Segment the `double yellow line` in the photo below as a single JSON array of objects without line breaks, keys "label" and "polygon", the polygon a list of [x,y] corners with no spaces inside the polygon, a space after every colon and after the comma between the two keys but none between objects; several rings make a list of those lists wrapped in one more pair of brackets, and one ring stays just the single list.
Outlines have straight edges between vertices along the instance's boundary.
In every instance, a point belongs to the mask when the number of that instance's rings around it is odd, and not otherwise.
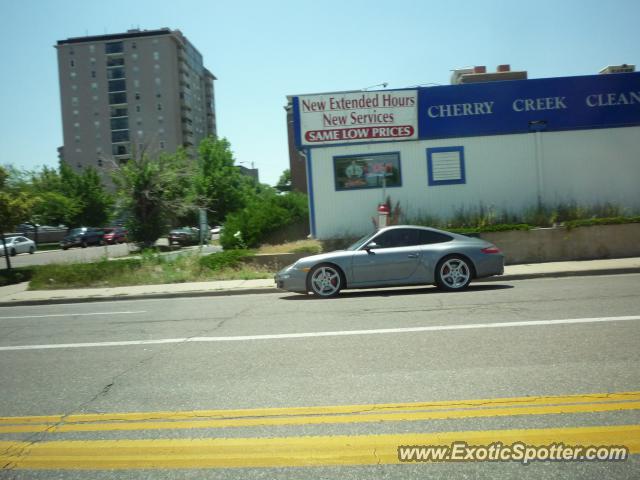
[{"label": "double yellow line", "polygon": [[[626,445],[632,453],[640,453],[640,425],[617,426],[453,432],[414,434],[254,438],[54,441],[32,443],[0,440],[0,464],[14,468],[93,469],[255,467],[330,465],[355,465],[385,463],[398,463],[397,450],[398,445],[430,445],[464,441],[473,444],[488,444],[499,441],[507,445],[519,441],[540,445],[561,442],[574,445]],[[409,403],[312,407],[100,414],[83,414],[64,416],[0,417],[0,434],[212,429],[223,428],[397,422],[533,415],[567,414],[640,410],[640,391],[622,393],[469,400]]]}]

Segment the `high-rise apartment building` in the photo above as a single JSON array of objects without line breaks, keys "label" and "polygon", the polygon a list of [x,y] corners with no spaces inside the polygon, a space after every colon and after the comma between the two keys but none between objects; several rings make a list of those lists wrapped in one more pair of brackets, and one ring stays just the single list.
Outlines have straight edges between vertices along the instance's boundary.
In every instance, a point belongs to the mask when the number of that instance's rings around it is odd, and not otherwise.
[{"label": "high-rise apartment building", "polygon": [[109,171],[138,152],[144,151],[152,153],[174,152],[180,147],[195,147],[203,138],[216,133],[214,84],[215,76],[204,67],[202,56],[180,31],[165,28],[156,30],[133,30],[120,34],[81,37],[58,41],[56,46],[58,58],[64,143],[59,155],[76,171],[89,166],[96,168],[106,185],[110,184]]}]

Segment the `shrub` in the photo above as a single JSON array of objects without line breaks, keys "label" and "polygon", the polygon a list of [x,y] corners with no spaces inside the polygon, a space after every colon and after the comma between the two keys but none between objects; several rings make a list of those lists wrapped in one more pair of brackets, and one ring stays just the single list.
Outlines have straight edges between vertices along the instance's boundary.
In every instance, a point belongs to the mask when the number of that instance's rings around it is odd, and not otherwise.
[{"label": "shrub", "polygon": [[291,192],[284,195],[278,195],[268,189],[251,199],[245,208],[226,217],[225,227],[221,236],[220,242],[224,249],[251,248],[258,247],[268,234],[292,224],[306,220],[308,215],[307,196],[296,192]]},{"label": "shrub", "polygon": [[199,261],[201,267],[216,271],[228,268],[237,268],[241,264],[243,260],[253,255],[253,253],[246,250],[227,250],[225,251],[216,253],[201,257]]}]

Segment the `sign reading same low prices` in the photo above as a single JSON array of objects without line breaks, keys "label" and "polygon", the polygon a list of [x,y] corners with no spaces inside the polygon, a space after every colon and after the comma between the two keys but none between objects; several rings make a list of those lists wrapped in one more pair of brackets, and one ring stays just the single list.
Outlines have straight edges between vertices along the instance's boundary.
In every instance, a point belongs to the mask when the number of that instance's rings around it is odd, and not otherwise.
[{"label": "sign reading same low prices", "polygon": [[411,140],[417,138],[417,112],[418,102],[416,90],[398,90],[390,91],[336,93],[320,95],[297,96],[298,123],[300,130],[300,144],[306,146],[312,146],[363,141]]}]

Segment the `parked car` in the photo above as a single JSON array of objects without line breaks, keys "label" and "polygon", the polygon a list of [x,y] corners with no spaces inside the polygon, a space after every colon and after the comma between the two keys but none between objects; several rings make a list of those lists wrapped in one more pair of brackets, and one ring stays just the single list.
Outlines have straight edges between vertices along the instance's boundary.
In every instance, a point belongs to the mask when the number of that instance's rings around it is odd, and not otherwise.
[{"label": "parked car", "polygon": [[104,241],[109,244],[124,243],[128,242],[127,234],[128,234],[127,230],[121,227],[111,227],[109,228],[105,228],[104,231],[105,232],[103,238]]},{"label": "parked car", "polygon": [[199,243],[199,230],[189,227],[184,227],[171,230],[168,237],[169,245],[173,245],[177,244],[182,246],[189,245],[194,245]]},{"label": "parked car", "polygon": [[[5,242],[7,250],[11,256],[14,256],[21,253],[28,253],[33,254],[36,250],[36,246],[35,242],[23,236],[13,236],[5,238]],[[4,246],[0,240],[0,255],[4,255]]]},{"label": "parked car", "polygon": [[305,257],[277,273],[275,279],[278,288],[294,292],[305,293],[312,292],[315,296],[323,298],[335,296],[343,289],[434,284],[442,290],[457,291],[467,288],[472,279],[504,274],[504,256],[496,246],[483,240],[427,227],[409,226],[393,226],[385,228],[363,237],[345,250]]},{"label": "parked car", "polygon": [[222,228],[224,227],[220,226],[215,226],[210,230],[212,235],[217,235],[221,234]]},{"label": "parked car", "polygon": [[74,246],[80,246],[85,249],[89,245],[102,245],[103,243],[104,230],[102,229],[90,227],[79,227],[71,230],[60,243],[61,248],[64,250]]}]

